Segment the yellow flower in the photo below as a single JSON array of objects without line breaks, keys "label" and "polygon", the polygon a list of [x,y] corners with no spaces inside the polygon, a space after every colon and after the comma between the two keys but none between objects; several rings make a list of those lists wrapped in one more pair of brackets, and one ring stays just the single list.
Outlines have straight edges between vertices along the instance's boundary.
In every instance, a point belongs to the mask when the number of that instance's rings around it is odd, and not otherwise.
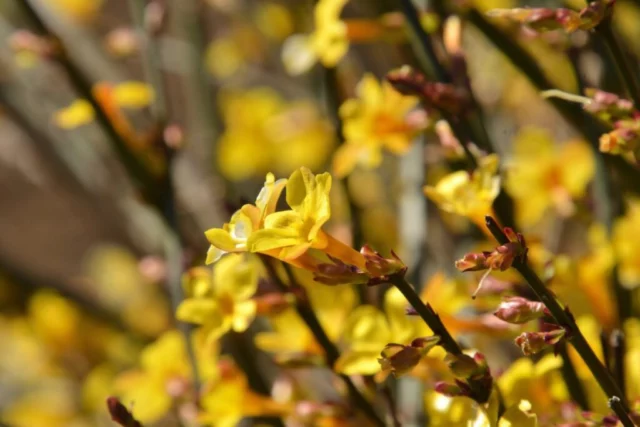
[{"label": "yellow flower", "polygon": [[284,260],[295,259],[311,248],[323,249],[328,245],[328,238],[321,228],[330,218],[329,192],[331,188],[331,177],[327,172],[316,176],[307,168],[301,168],[292,174],[286,184],[286,198],[288,205],[293,209],[268,214],[265,219],[263,229],[256,231],[249,236],[247,246],[251,252],[265,252],[276,249],[281,249],[277,257]]},{"label": "yellow flower", "polygon": [[636,288],[640,283],[640,243],[636,237],[640,229],[640,201],[635,200],[630,203],[627,211],[623,217],[616,219],[613,230],[612,241],[615,255],[619,263],[619,269],[618,274],[622,285],[630,289]]},{"label": "yellow flower", "polygon": [[276,91],[269,88],[256,88],[245,92],[226,92],[221,98],[221,108],[224,119],[225,131],[218,141],[218,167],[225,177],[233,181],[240,181],[272,171],[279,175],[288,175],[302,164],[313,170],[323,167],[335,142],[335,136],[331,125],[327,119],[323,117],[316,104],[306,100],[285,101]]},{"label": "yellow flower", "polygon": [[[105,109],[111,113],[112,118],[116,117],[117,109],[122,108],[140,109],[149,106],[153,101],[154,97],[154,93],[151,87],[147,83],[132,81],[125,81],[112,87],[104,83],[97,84],[94,89],[94,94],[105,108]],[[54,118],[54,122],[60,127],[64,129],[73,129],[91,123],[95,117],[95,113],[91,105],[87,100],[76,100],[67,107],[62,109],[55,113]]]},{"label": "yellow flower", "polygon": [[[192,392],[192,373],[186,349],[186,343],[183,334],[177,330],[170,330],[145,348],[140,355],[140,368],[121,373],[116,380],[115,386],[122,396],[122,401],[126,406],[131,406],[134,417],[143,423],[151,423],[160,419],[171,409],[174,401]],[[204,381],[213,378],[217,375],[216,361],[216,349],[209,346],[203,346],[201,341],[196,335],[192,339],[196,345],[196,351],[199,373]]]},{"label": "yellow flower", "polygon": [[573,199],[584,196],[589,181],[593,178],[595,167],[592,151],[585,142],[580,140],[571,140],[560,146],[556,146],[548,133],[541,129],[529,128],[520,132],[515,141],[513,157],[507,171],[505,189],[516,201],[516,214],[518,222],[524,227],[532,226],[540,220],[548,209],[552,207],[563,216],[570,216],[575,210]]},{"label": "yellow flower", "polygon": [[291,409],[290,405],[276,402],[268,397],[255,393],[249,386],[247,378],[230,359],[225,358],[220,360],[218,366],[220,373],[219,377],[211,381],[205,386],[205,390],[201,400],[202,412],[197,420],[205,425],[212,425],[216,427],[235,427],[244,417],[273,416],[282,416],[288,413]]},{"label": "yellow flower", "polygon": [[337,372],[349,375],[372,375],[380,372],[381,366],[378,360],[383,349],[388,343],[397,343],[408,344],[412,339],[429,334],[421,319],[408,317],[405,312],[407,301],[396,288],[390,288],[385,295],[385,313],[373,306],[362,305],[354,309],[346,320],[342,337],[342,341],[346,344],[346,348],[334,367]]},{"label": "yellow flower", "polygon": [[551,354],[547,354],[536,362],[524,357],[516,360],[509,367],[497,380],[497,384],[508,407],[516,405],[522,400],[526,400],[530,402],[533,412],[540,413],[550,416],[558,416],[560,409],[560,403],[568,398],[567,391],[560,370],[562,363],[562,359]]},{"label": "yellow flower", "polygon": [[315,26],[314,31],[310,36],[295,35],[288,38],[284,45],[282,54],[285,67],[290,74],[301,74],[309,70],[319,60],[325,67],[335,67],[342,58],[348,52],[349,44],[347,33],[347,26],[340,19],[341,12],[348,0],[320,0],[316,5],[314,11],[314,20]]},{"label": "yellow flower", "polygon": [[497,155],[490,155],[480,159],[478,168],[471,174],[465,171],[459,171],[451,173],[440,180],[435,187],[429,186],[424,187],[425,194],[443,211],[463,216],[484,225],[484,216],[490,214],[492,210],[492,204],[500,191],[500,178],[497,174],[499,159]]},{"label": "yellow flower", "polygon": [[210,264],[219,260],[222,255],[229,252],[244,252],[248,250],[247,243],[250,236],[255,232],[264,226],[264,221],[267,216],[275,211],[277,202],[287,182],[284,178],[276,181],[274,175],[269,173],[266,178],[265,183],[256,200],[255,205],[247,204],[233,214],[229,223],[224,224],[223,228],[217,228],[209,229],[205,234],[211,245],[208,251],[207,256],[206,263]]},{"label": "yellow flower", "polygon": [[[194,269],[186,274],[186,284],[196,279],[200,285],[192,288],[194,292],[178,306],[176,314],[177,318],[182,321],[203,325],[202,329],[207,338],[207,342],[211,343],[230,330],[238,332],[245,331],[256,315],[256,302],[250,299],[256,291],[258,283],[259,267],[257,260],[250,258],[245,254],[230,254],[223,258],[215,265],[212,280],[209,271],[203,268]],[[209,280],[209,287],[205,285]]]},{"label": "yellow flower", "polygon": [[45,3],[50,5],[63,14],[75,20],[84,22],[94,18],[98,13],[104,0],[46,0]]},{"label": "yellow flower", "polygon": [[368,74],[363,77],[357,88],[357,98],[347,100],[340,108],[339,113],[343,121],[345,142],[336,152],[333,161],[333,171],[339,177],[343,177],[349,174],[358,165],[368,168],[374,168],[379,166],[382,160],[382,154],[383,148],[396,155],[406,153],[418,132],[423,128],[424,123],[417,122],[413,124],[407,117],[410,111],[417,106],[418,101],[416,97],[403,95],[398,92],[386,81],[379,83],[373,75]]},{"label": "yellow flower", "polygon": [[[304,360],[317,355],[323,355],[323,350],[317,342],[309,329],[294,309],[290,308],[268,319],[273,331],[258,333],[255,338],[256,346],[262,350],[274,353],[283,360],[300,358]],[[356,304],[356,295],[353,287],[347,285],[337,286],[324,286],[314,282],[310,273],[298,269],[294,271],[299,283],[304,286],[311,305],[320,323],[330,339],[336,343],[343,329],[345,320]]]}]

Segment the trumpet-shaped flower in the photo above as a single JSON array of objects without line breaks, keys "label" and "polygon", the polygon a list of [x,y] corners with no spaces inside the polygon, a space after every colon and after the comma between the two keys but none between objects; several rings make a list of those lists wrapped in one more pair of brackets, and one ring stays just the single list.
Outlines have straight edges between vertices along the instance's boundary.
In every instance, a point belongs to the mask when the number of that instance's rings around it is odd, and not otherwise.
[{"label": "trumpet-shaped flower", "polygon": [[424,190],[426,195],[443,211],[463,216],[480,223],[484,224],[484,216],[490,213],[492,204],[500,191],[500,178],[497,174],[499,157],[493,154],[480,159],[478,168],[471,174],[465,171],[454,172],[444,177],[434,186],[426,186]]},{"label": "trumpet-shaped flower", "polygon": [[571,140],[558,147],[545,131],[531,128],[522,131],[515,140],[513,158],[507,170],[505,185],[506,190],[516,201],[516,215],[519,223],[523,226],[531,226],[537,223],[549,208],[553,208],[563,216],[571,215],[575,209],[573,200],[584,196],[588,183],[594,176],[595,164],[592,152],[585,142],[578,140]]},{"label": "trumpet-shaped flower", "polygon": [[346,24],[340,20],[340,15],[348,0],[320,0],[316,5],[314,11],[314,21],[315,27],[312,35],[293,35],[284,43],[282,55],[284,64],[288,72],[295,75],[305,73],[319,61],[326,67],[335,67],[348,50],[349,44]]},{"label": "trumpet-shaped flower", "polygon": [[187,298],[178,306],[176,315],[179,320],[201,325],[209,343],[212,342],[230,330],[240,332],[246,330],[256,315],[256,302],[251,299],[257,288],[258,283],[259,269],[258,262],[244,254],[232,254],[225,257],[215,265],[212,280],[209,271],[205,269],[196,269],[187,273],[186,283],[195,280],[200,282],[198,286],[193,287],[194,293]]},{"label": "trumpet-shaped flower", "polygon": [[351,173],[354,168],[359,165],[368,168],[378,167],[382,161],[383,148],[394,154],[399,155],[406,153],[411,146],[415,137],[426,125],[426,121],[423,115],[416,114],[412,116],[410,112],[417,106],[418,101],[417,97],[404,95],[394,89],[386,80],[381,83],[372,75],[368,74],[363,77],[357,88],[357,98],[350,99],[344,102],[340,108],[339,113],[343,121],[345,142],[335,153],[333,161],[333,171],[338,177],[343,177]]},{"label": "trumpet-shaped flower", "polygon": [[207,256],[206,263],[209,264],[216,262],[224,254],[230,252],[243,252],[247,251],[247,242],[250,236],[256,231],[264,226],[265,218],[275,211],[278,200],[287,182],[284,178],[276,181],[274,175],[270,173],[267,175],[265,183],[256,200],[255,205],[247,204],[243,206],[237,212],[233,214],[229,223],[225,223],[223,228],[217,228],[209,229],[205,234],[211,245],[208,251]]}]

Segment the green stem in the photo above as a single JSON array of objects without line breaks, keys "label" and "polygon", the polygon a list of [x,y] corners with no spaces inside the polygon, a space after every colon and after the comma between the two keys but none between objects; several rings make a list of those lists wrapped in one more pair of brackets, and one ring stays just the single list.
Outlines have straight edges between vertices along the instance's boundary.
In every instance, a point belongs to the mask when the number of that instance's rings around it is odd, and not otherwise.
[{"label": "green stem", "polygon": [[[436,335],[440,338],[439,344],[445,351],[454,355],[459,355],[463,354],[461,348],[449,332],[439,316],[430,305],[425,305],[415,290],[406,280],[402,274],[395,274],[390,277],[390,281],[404,296],[411,305],[432,331]],[[488,401],[492,390],[478,383],[473,380],[469,380],[469,385],[472,391],[474,399],[480,403],[484,403]]]},{"label": "green stem", "polygon": [[[572,315],[562,307],[550,291],[527,263],[515,260],[513,266],[525,280],[536,295],[545,305],[557,323],[567,329],[569,340],[581,357],[598,383],[609,399],[612,407],[625,426],[633,426],[633,423],[627,425],[624,420],[628,418],[628,404],[623,400],[624,396],[608,370],[598,358],[580,331]],[[487,227],[497,241],[501,244],[505,244],[510,241],[492,217],[486,216],[486,223]]]},{"label": "green stem", "polygon": [[[339,350],[326,333],[315,313],[309,303],[302,286],[298,284],[289,268],[285,265],[289,286],[281,279],[274,267],[270,258],[265,256],[261,256],[264,265],[275,284],[281,292],[288,292],[292,291],[296,296],[296,302],[295,307],[298,314],[307,326],[318,343],[324,351],[327,365],[332,369],[336,362],[340,356]],[[383,427],[387,424],[381,419],[372,405],[357,388],[349,376],[341,374],[340,377],[347,387],[351,400],[376,426]]]}]

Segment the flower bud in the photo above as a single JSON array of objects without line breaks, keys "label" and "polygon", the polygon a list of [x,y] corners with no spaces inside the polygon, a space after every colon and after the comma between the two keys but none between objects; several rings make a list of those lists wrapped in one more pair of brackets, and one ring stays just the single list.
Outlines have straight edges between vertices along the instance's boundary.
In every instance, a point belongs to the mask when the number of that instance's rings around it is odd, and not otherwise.
[{"label": "flower bud", "polygon": [[548,311],[542,302],[531,301],[522,297],[508,297],[503,300],[494,314],[498,318],[506,322],[514,324],[522,324],[541,317],[548,315]]},{"label": "flower bud", "polygon": [[469,396],[469,391],[464,387],[462,383],[453,384],[440,381],[435,384],[434,389],[437,393],[439,393],[449,397],[465,396]]},{"label": "flower bud", "polygon": [[420,97],[426,108],[442,111],[453,115],[457,115],[466,112],[470,105],[468,94],[464,91],[451,84],[447,84],[438,82],[428,82],[425,76],[408,66],[387,73],[387,79],[396,90],[401,93],[407,95],[415,95]]},{"label": "flower bud", "polygon": [[464,354],[455,355],[450,353],[449,352],[445,358],[445,362],[455,377],[465,379],[473,376],[478,373],[479,367],[474,358],[468,355]]},{"label": "flower bud", "polygon": [[378,360],[381,366],[382,371],[392,372],[395,377],[406,373],[412,370],[420,361],[439,341],[439,336],[431,336],[429,337],[423,337],[414,339],[409,346],[393,343],[387,344],[381,353],[381,357]]},{"label": "flower bud", "polygon": [[118,398],[114,397],[108,397],[106,402],[107,404],[108,411],[111,417],[112,421],[124,427],[142,427],[142,424],[134,418],[131,412],[122,404]]},{"label": "flower bud", "polygon": [[489,252],[484,252],[480,253],[473,253],[465,254],[463,258],[455,262],[455,266],[458,270],[462,272],[473,271],[477,271],[484,270],[488,268],[487,259]]},{"label": "flower bud", "polygon": [[373,278],[386,278],[389,276],[396,274],[404,275],[406,273],[407,267],[393,251],[391,251],[391,258],[384,258],[377,252],[367,245],[364,245],[361,249],[361,253],[364,257],[367,270]]},{"label": "flower bud", "polygon": [[295,303],[295,296],[290,293],[273,292],[253,298],[256,303],[256,313],[262,315],[273,315],[278,314],[290,307]]},{"label": "flower bud", "polygon": [[548,347],[554,346],[560,342],[567,332],[564,328],[560,328],[545,332],[527,332],[523,333],[515,339],[515,343],[520,347],[524,355],[531,355],[539,352]]}]

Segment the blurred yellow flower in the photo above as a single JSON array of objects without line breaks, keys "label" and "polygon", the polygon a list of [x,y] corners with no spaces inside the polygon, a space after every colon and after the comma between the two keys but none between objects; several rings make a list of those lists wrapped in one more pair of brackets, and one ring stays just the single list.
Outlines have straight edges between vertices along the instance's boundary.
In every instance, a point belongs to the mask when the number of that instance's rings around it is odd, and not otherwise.
[{"label": "blurred yellow flower", "polygon": [[217,162],[221,173],[228,179],[234,181],[244,180],[272,171],[279,175],[289,174],[302,165],[314,170],[323,166],[335,142],[334,132],[328,120],[323,118],[315,103],[306,100],[286,101],[276,92],[269,88],[256,88],[243,92],[229,92],[221,95],[221,108],[224,119],[225,130],[217,143],[218,157]]},{"label": "blurred yellow flower", "polygon": [[349,42],[347,34],[347,27],[344,22],[340,20],[340,15],[348,0],[321,0],[316,3],[314,11],[314,31],[309,35],[294,35],[288,38],[285,42],[282,53],[283,62],[288,72],[295,75],[305,73],[319,61],[326,67],[335,67],[349,49]]},{"label": "blurred yellow flower", "polygon": [[636,237],[640,231],[640,200],[634,200],[629,203],[627,211],[624,216],[616,219],[613,230],[612,240],[615,256],[619,264],[619,268],[618,273],[621,284],[629,289],[636,289],[640,284],[640,243]]},{"label": "blurred yellow flower", "polygon": [[200,401],[202,408],[202,412],[197,420],[205,425],[212,425],[216,427],[235,427],[244,417],[273,416],[282,416],[288,413],[292,409],[290,404],[276,402],[269,397],[258,394],[251,389],[244,374],[231,359],[224,358],[218,363],[219,377],[206,383],[205,389]]},{"label": "blurred yellow flower", "polygon": [[206,263],[210,264],[217,261],[224,254],[230,252],[244,252],[248,250],[247,243],[250,236],[256,231],[264,227],[265,218],[275,211],[278,200],[287,183],[287,179],[280,179],[276,181],[273,174],[267,173],[265,183],[256,200],[255,205],[247,204],[233,214],[229,223],[225,223],[222,228],[215,228],[207,230],[205,234],[211,245],[208,251]]},{"label": "blurred yellow flower", "polygon": [[[206,335],[207,343],[211,343],[230,330],[241,332],[246,330],[256,315],[256,303],[251,298],[257,290],[259,273],[259,266],[257,261],[246,254],[229,254],[215,264],[212,278],[208,269],[196,269],[186,273],[187,277],[186,282],[191,278],[199,280],[200,286],[193,288],[194,293],[181,302],[177,309],[176,316],[181,321],[202,325],[202,333]],[[209,287],[203,286],[206,282],[209,277]]]},{"label": "blurred yellow flower", "polygon": [[343,177],[351,173],[355,167],[359,165],[368,168],[377,168],[382,161],[382,153],[383,149],[397,155],[406,153],[410,147],[419,131],[424,128],[425,120],[410,120],[409,114],[417,105],[418,101],[416,97],[403,95],[398,92],[386,81],[380,83],[372,74],[366,74],[356,88],[357,98],[350,99],[344,102],[340,108],[339,113],[343,121],[343,129],[345,141],[336,151],[333,161],[333,172],[339,177]]},{"label": "blurred yellow flower", "polygon": [[584,196],[588,184],[593,177],[595,169],[595,164],[592,151],[583,140],[570,140],[560,146],[556,146],[550,135],[542,129],[526,128],[519,133],[515,140],[513,156],[508,166],[505,183],[505,189],[516,201],[516,216],[519,224],[524,227],[535,225],[543,216],[548,208],[554,208],[560,215],[569,216],[575,211],[573,200]]},{"label": "blurred yellow flower", "polygon": [[[123,404],[132,407],[133,416],[143,423],[151,423],[160,419],[169,411],[176,400],[192,392],[192,370],[187,353],[186,341],[183,334],[177,330],[170,330],[145,348],[140,355],[140,367],[123,373],[116,378],[115,385],[116,390],[121,394]],[[199,373],[204,381],[214,378],[217,374],[217,349],[210,346],[204,346],[198,336],[193,336]]]},{"label": "blurred yellow flower", "polygon": [[[110,98],[108,103],[104,96],[100,97],[99,95],[105,93],[106,83],[101,83],[95,86],[94,93],[99,100],[104,102],[104,107],[140,109],[149,106],[153,101],[155,96],[151,87],[146,83],[134,81],[126,81],[110,87]],[[92,106],[87,100],[76,100],[67,107],[55,112],[54,119],[55,124],[64,129],[73,129],[91,123],[95,117],[95,113]],[[114,105],[110,105],[112,101]]]},{"label": "blurred yellow flower", "polygon": [[[311,359],[315,356],[325,354],[307,326],[294,309],[290,308],[281,313],[269,317],[269,322],[273,331],[258,333],[255,337],[256,346],[265,351],[276,353],[276,360],[294,360],[299,359],[303,361]],[[333,342],[337,342],[343,329],[345,320],[356,304],[356,293],[350,285],[330,286],[324,286],[314,282],[311,274],[303,270],[294,270],[300,284],[304,286],[311,306],[327,335]]]},{"label": "blurred yellow flower", "polygon": [[566,387],[561,374],[562,359],[551,354],[547,354],[536,362],[526,357],[515,360],[497,380],[497,384],[505,401],[505,406],[510,407],[518,404],[522,399],[530,402],[533,412],[543,414],[551,417],[558,416],[561,408],[561,402],[568,398]]},{"label": "blurred yellow flower", "polygon": [[384,347],[390,343],[409,344],[412,339],[429,334],[429,330],[420,319],[406,316],[407,301],[396,288],[390,288],[385,295],[385,313],[373,306],[362,305],[355,308],[346,320],[342,337],[346,348],[337,362],[334,368],[337,372],[349,375],[373,375],[381,371],[381,366],[378,360]]},{"label": "blurred yellow flower", "polygon": [[426,195],[441,209],[446,212],[464,216],[477,223],[484,224],[484,216],[492,213],[492,204],[500,191],[500,178],[497,173],[499,159],[497,155],[489,155],[479,159],[478,168],[471,174],[465,171],[454,172],[441,179],[435,186],[426,186],[424,190]]},{"label": "blurred yellow flower", "polygon": [[45,0],[45,2],[56,10],[74,20],[84,22],[92,19],[97,15],[103,3],[103,0]]}]

